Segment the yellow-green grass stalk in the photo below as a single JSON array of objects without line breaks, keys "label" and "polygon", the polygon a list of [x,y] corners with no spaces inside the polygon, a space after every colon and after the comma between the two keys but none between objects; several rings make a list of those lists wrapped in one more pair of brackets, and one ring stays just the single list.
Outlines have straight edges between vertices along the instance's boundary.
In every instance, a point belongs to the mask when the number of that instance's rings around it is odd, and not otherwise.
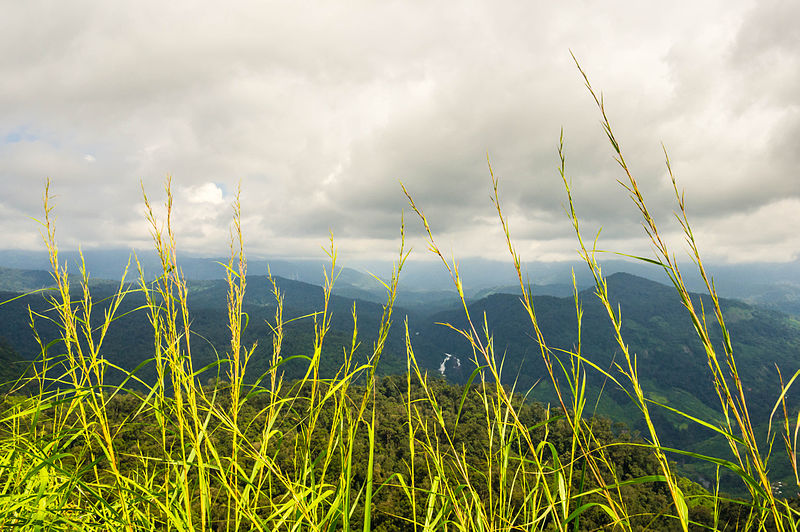
[{"label": "yellow-green grass stalk", "polygon": [[[737,368],[730,336],[727,329],[714,284],[704,266],[687,214],[684,194],[680,192],[665,149],[665,162],[672,184],[678,209],[675,215],[689,247],[690,255],[697,268],[712,302],[712,310],[723,336],[723,353],[719,356],[709,334],[704,307],[697,309],[683,280],[683,276],[674,255],[663,239],[634,177],[628,166],[610,123],[602,97],[597,95],[576,59],[576,64],[601,115],[601,124],[614,152],[614,157],[623,172],[623,178],[618,181],[628,193],[642,218],[643,226],[655,252],[655,258],[633,257],[660,266],[672,283],[691,319],[699,339],[704,347],[725,422],[724,427],[719,428],[680,411],[669,409],[711,429],[724,436],[739,466],[727,465],[740,475],[753,500],[749,519],[754,519],[753,526],[764,527],[769,516],[772,520],[772,526],[779,530],[795,526],[787,505],[777,500],[772,491],[766,460],[761,453],[747,406],[745,394]],[[638,380],[635,358],[631,358],[621,335],[619,311],[615,312],[608,300],[607,286],[596,258],[596,245],[590,250],[583,244],[564,168],[563,145],[559,150],[561,161],[560,172],[568,195],[569,211],[579,242],[583,259],[588,264],[595,279],[597,293],[606,308],[615,330],[617,341],[625,356],[627,367],[621,369],[634,387],[635,399],[640,406],[656,453],[667,481],[682,527],[686,529],[688,522],[685,501],[660,444],[649,414],[648,403],[655,403],[645,398]],[[726,462],[685,452],[690,456],[711,460],[721,464]]]},{"label": "yellow-green grass stalk", "polygon": [[[522,269],[522,261],[513,244],[508,221],[502,210],[499,194],[499,183],[489,162],[488,166],[492,188],[492,201],[502,228],[506,244],[514,266],[521,292],[521,302],[527,314],[535,335],[535,339],[563,414],[570,426],[572,436],[571,443],[572,460],[569,462],[568,481],[562,495],[561,513],[566,523],[574,519],[573,528],[578,528],[581,513],[594,504],[583,505],[581,492],[575,496],[576,512],[567,501],[573,499],[571,492],[573,473],[573,466],[578,457],[578,453],[598,485],[604,485],[604,472],[614,473],[603,453],[602,446],[590,452],[592,435],[591,431],[584,431],[583,410],[585,403],[585,373],[582,367],[581,343],[582,321],[582,307],[578,297],[577,288],[573,272],[573,294],[576,316],[576,338],[575,351],[558,350],[570,357],[570,370],[558,358],[553,356],[553,350],[548,345],[539,325],[535,309],[530,283]],[[613,522],[624,528],[630,528],[621,494],[618,489],[600,490],[605,500],[603,504],[598,504],[609,516]],[[553,362],[554,357],[569,386],[569,396],[565,399]],[[586,474],[583,468],[581,479]]]}]

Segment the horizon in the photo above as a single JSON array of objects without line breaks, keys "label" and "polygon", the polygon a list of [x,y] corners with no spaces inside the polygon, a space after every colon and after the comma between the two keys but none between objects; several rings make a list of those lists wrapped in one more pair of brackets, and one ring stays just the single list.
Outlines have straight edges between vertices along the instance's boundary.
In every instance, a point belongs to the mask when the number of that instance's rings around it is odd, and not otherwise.
[{"label": "horizon", "polygon": [[[767,295],[769,287],[800,286],[800,261],[780,263],[719,264],[707,263],[706,268],[712,277],[721,296],[736,299],[745,299],[758,304],[768,304]],[[511,260],[468,257],[457,260],[466,292],[472,297],[487,290],[517,288],[518,281]],[[307,259],[279,257],[248,257],[248,276],[265,276],[268,266],[275,276],[321,286],[324,279],[323,268],[328,269],[331,262],[323,257]],[[572,284],[572,270],[580,290],[593,286],[593,280],[585,264],[579,258],[572,261],[545,262],[537,261],[523,262],[522,267],[533,287],[547,290]],[[400,277],[401,292],[429,292],[454,290],[452,280],[438,258],[431,259],[428,253],[416,253],[407,260]],[[337,271],[348,274],[337,283],[339,287],[380,291],[384,288],[371,275],[377,275],[387,282],[393,266],[390,261],[337,261]],[[118,281],[132,250],[118,249],[83,250],[90,279]],[[227,257],[202,255],[178,252],[178,261],[188,281],[224,279],[224,268],[214,264],[227,261]],[[661,269],[647,262],[617,259],[601,260],[606,278],[619,273],[628,274],[669,286],[669,280]],[[35,271],[50,271],[49,256],[45,250],[14,250],[0,249],[0,268]],[[689,261],[681,263],[684,280],[690,289],[697,292],[705,292],[704,283]],[[158,271],[160,264],[154,251],[147,249],[137,253],[145,272]],[[68,262],[69,272],[78,272],[78,250],[59,250],[60,262]],[[786,292],[784,304],[792,306],[795,296]]]}]

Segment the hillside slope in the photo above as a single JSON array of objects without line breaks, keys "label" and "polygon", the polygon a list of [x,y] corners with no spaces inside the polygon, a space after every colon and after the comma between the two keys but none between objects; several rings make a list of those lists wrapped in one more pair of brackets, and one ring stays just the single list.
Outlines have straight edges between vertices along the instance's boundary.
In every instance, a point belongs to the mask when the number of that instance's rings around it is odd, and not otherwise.
[{"label": "hillside slope", "polygon": [[[678,408],[688,407],[694,412],[712,415],[718,402],[708,369],[705,352],[677,295],[670,287],[632,275],[619,273],[608,277],[610,299],[621,308],[623,336],[637,360],[639,374],[652,398]],[[797,370],[800,351],[800,322],[786,315],[734,300],[722,300],[721,304],[732,337],[735,354],[741,376],[748,392],[748,407],[757,419],[769,415],[780,390],[776,364],[786,376]],[[518,390],[535,386],[534,396],[544,399],[553,399],[550,382],[530,322],[517,295],[494,294],[469,305],[470,314],[480,320],[485,313],[497,355],[504,356],[504,376],[509,383],[516,382]],[[430,369],[439,368],[447,353],[458,357],[462,367],[455,367],[455,358],[449,359],[445,374],[455,380],[464,380],[475,366],[466,363],[472,355],[465,340],[455,332],[433,322],[450,323],[462,328],[465,324],[463,311],[452,310],[434,315],[429,324],[419,330],[417,348]],[[625,364],[605,310],[590,289],[579,294],[583,310],[581,344],[583,356],[618,376],[613,363]],[[533,298],[540,327],[549,346],[566,367],[570,365],[569,356],[557,350],[574,350],[577,342],[577,322],[574,299],[541,296]],[[597,371],[587,367],[587,373],[596,392],[606,383],[600,410],[609,415],[638,418],[635,411],[615,411],[616,405],[627,405],[630,401]],[[710,331],[722,354],[721,333],[709,315]],[[695,302],[710,308],[708,299],[695,295]],[[674,420],[674,428],[679,429],[682,423]]]},{"label": "hillside slope", "polygon": [[[230,341],[226,305],[227,285],[221,280],[188,282],[189,304],[192,333],[192,355],[195,370],[212,364],[225,357]],[[24,360],[33,360],[40,356],[40,347],[31,331],[28,308],[34,313],[37,332],[45,344],[60,338],[49,299],[54,293],[48,292],[31,294],[15,299],[20,294],[13,292],[0,292],[0,301],[14,300],[0,306],[0,338],[4,337]],[[333,295],[328,306],[333,320],[324,347],[322,370],[325,376],[332,376],[339,368],[343,359],[342,346],[351,347],[353,333],[353,307],[357,312],[360,347],[356,350],[356,362],[370,356],[383,310],[382,305]],[[135,290],[126,295],[104,340],[101,354],[110,362],[126,370],[132,370],[153,356],[153,330],[147,311],[141,308],[145,302],[141,292]],[[323,292],[321,287],[302,282],[276,278],[283,297],[283,317],[288,321],[282,355],[285,359],[297,355],[309,356],[313,350],[314,334],[314,314],[323,307]],[[272,335],[270,324],[274,324],[276,303],[269,280],[263,276],[248,276],[244,309],[247,326],[243,335],[243,346],[256,346],[248,369],[250,380],[254,380],[267,371],[272,354]],[[382,373],[399,373],[405,369],[405,342],[401,324],[390,335],[382,362]],[[110,283],[98,283],[91,292],[95,306],[92,322],[95,327],[99,325],[114,289]],[[304,371],[304,363],[299,359],[284,366],[288,378],[300,377]],[[140,379],[151,380],[155,378],[154,364],[145,364],[138,372]],[[106,383],[118,383],[124,377],[118,372],[110,369]],[[64,351],[57,341],[49,347],[49,356],[57,356]],[[207,378],[215,378],[217,367],[212,367],[206,372]],[[406,312],[396,307],[397,320],[401,322]],[[77,300],[79,293],[76,285],[72,300]]]}]

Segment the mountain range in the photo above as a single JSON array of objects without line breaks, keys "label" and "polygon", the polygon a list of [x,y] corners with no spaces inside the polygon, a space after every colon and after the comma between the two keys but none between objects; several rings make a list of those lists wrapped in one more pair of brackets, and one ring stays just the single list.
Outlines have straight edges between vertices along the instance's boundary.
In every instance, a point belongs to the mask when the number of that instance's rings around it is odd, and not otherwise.
[{"label": "mountain range", "polygon": [[[707,264],[708,271],[713,272],[717,291],[722,296],[800,316],[800,260],[780,263]],[[445,310],[458,302],[452,281],[440,262],[415,255],[404,266],[398,303],[403,307],[425,313],[437,310]],[[516,293],[518,289],[516,273],[508,261],[468,258],[458,262],[466,294],[469,299],[478,299],[492,293]],[[585,263],[566,262],[527,262],[523,267],[536,295],[567,297],[572,293],[572,271],[580,289],[591,286],[593,281]],[[350,298],[382,303],[384,299],[384,288],[374,275],[386,281],[393,265],[387,261],[349,261],[340,271],[335,288],[337,294]],[[83,252],[87,268],[93,278],[119,280],[134,252],[143,267],[146,278],[152,279],[160,270],[160,262],[153,251],[128,249],[108,250],[90,249]],[[323,277],[323,268],[330,267],[326,261],[288,259],[277,257],[250,257],[248,261],[249,274],[266,275],[269,269],[273,275],[319,285]],[[30,284],[16,284],[36,289],[49,281],[50,262],[47,253],[42,251],[0,250],[0,268],[28,270],[32,278]],[[187,280],[211,280],[224,278],[224,269],[219,265],[228,261],[224,258],[179,254],[179,263]],[[644,262],[632,260],[620,260],[610,257],[602,262],[605,274],[628,273],[662,283],[666,281],[663,271]],[[684,276],[688,289],[701,292],[705,290],[703,282],[687,260]],[[76,251],[62,251],[59,256],[73,274],[79,272],[80,257]],[[9,285],[6,273],[0,273],[0,290],[17,290]],[[136,277],[135,264],[132,264],[127,277]]]},{"label": "mountain range", "polygon": [[[721,422],[716,394],[708,370],[705,352],[675,291],[670,287],[630,273],[615,273],[607,277],[610,299],[621,310],[623,337],[635,355],[639,375],[649,399],[714,423]],[[403,321],[407,321],[417,362],[431,375],[465,383],[475,369],[474,355],[465,339],[444,323],[459,328],[467,326],[454,289],[405,289],[409,279],[401,277],[401,290],[394,311],[394,322],[378,371],[384,375],[406,372],[406,347]],[[766,421],[780,392],[779,367],[786,381],[800,368],[800,322],[793,315],[735,299],[721,300],[752,419]],[[486,321],[497,356],[502,358],[504,382],[540,401],[553,402],[556,398],[528,317],[510,280],[495,287],[481,287],[468,292],[468,310],[479,328]],[[60,336],[50,306],[52,276],[43,270],[0,267],[0,333],[0,379],[7,380],[21,373],[26,361],[38,358],[41,349],[30,330],[31,315],[44,345]],[[380,282],[358,270],[341,270],[329,307],[333,319],[323,352],[322,373],[332,377],[343,361],[343,347],[350,348],[353,334],[353,307],[357,315],[360,346],[356,351],[356,361],[365,362],[371,354],[383,308]],[[226,306],[227,284],[211,276],[213,270],[207,259],[198,259],[183,268],[187,272],[192,326],[192,351],[194,368],[208,368],[201,378],[224,378],[224,368],[215,362],[224,357],[229,341]],[[322,307],[323,293],[321,286],[302,281],[315,273],[321,279],[322,263],[294,264],[288,261],[269,266],[284,297],[284,319],[307,316],[288,325],[282,356],[308,355],[315,340],[313,314]],[[141,293],[134,290],[126,296],[104,342],[103,357],[125,370],[132,370],[153,355],[152,329]],[[547,345],[565,368],[571,366],[568,351],[576,351],[578,339],[576,308],[570,284],[533,285],[535,310]],[[269,279],[263,275],[249,275],[244,307],[249,319],[242,343],[256,346],[248,368],[251,381],[267,372],[272,348],[270,323],[274,321],[276,304]],[[582,355],[620,378],[614,364],[623,362],[605,311],[591,289],[582,289],[577,296],[582,309],[580,344]],[[597,371],[586,366],[588,411],[608,416],[635,429],[641,428],[640,414],[626,394]],[[714,448],[714,434],[667,410],[654,407],[654,417],[665,444],[684,447]],[[98,278],[91,281],[96,321],[120,282]],[[303,357],[283,365],[287,378],[299,377],[305,370]],[[153,364],[144,364],[136,375],[146,381],[156,378]],[[794,297],[772,285],[763,294],[777,299]],[[107,383],[120,382],[124,374],[112,371],[107,376]],[[722,353],[719,328],[710,324],[711,333]],[[693,295],[695,302],[710,309],[708,296]],[[790,409],[798,408],[797,393],[787,393]],[[267,270],[257,261],[250,261],[250,271]],[[61,352],[57,341],[49,346],[49,355]],[[562,372],[558,382],[566,385]]]}]

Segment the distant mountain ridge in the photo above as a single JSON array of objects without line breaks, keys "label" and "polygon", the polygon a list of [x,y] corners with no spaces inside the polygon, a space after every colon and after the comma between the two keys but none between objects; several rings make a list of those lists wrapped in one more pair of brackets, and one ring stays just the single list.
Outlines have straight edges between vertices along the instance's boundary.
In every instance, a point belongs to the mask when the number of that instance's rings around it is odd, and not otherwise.
[{"label": "distant mountain ridge", "polygon": [[12,268],[4,267],[0,266],[0,290],[10,292],[29,292],[49,287],[53,285],[54,279],[49,271]]},{"label": "distant mountain ridge", "polygon": [[[713,273],[718,292],[724,297],[734,298],[800,316],[800,260],[785,263],[707,264],[708,270]],[[427,307],[437,311],[457,302],[455,291],[447,273],[438,261],[420,260],[416,254],[407,262],[401,277],[399,301],[403,306],[423,310]],[[458,261],[468,299],[479,299],[491,293],[518,293],[516,275],[509,261],[469,258]],[[535,294],[565,296],[571,295],[571,275],[574,270],[579,289],[593,283],[585,264],[576,261],[555,263],[533,262],[522,265],[529,276]],[[392,268],[389,261],[351,261],[341,271],[335,288],[340,295],[378,302],[383,300],[383,287],[372,277],[371,272],[386,280]],[[325,261],[251,257],[248,262],[250,274],[266,275],[268,266],[274,276],[321,285],[323,268],[329,266]],[[92,278],[118,280],[133,250],[85,250],[84,255]],[[188,280],[222,279],[225,269],[218,263],[227,262],[227,258],[180,255],[179,261]],[[47,252],[41,251],[0,250],[0,267],[48,271],[50,267]],[[603,262],[605,274],[623,272],[663,283],[666,279],[660,269],[638,261],[607,260]],[[152,250],[137,252],[148,278],[160,271],[160,264]],[[703,291],[703,282],[692,268],[686,268],[685,281],[691,290]],[[59,257],[69,262],[70,273],[78,273],[78,256],[76,252],[62,251]],[[137,274],[134,269],[129,272],[129,279]]]},{"label": "distant mountain ridge", "polygon": [[[706,356],[683,306],[673,288],[632,274],[616,273],[607,277],[610,298],[621,310],[623,336],[633,355],[648,398],[714,423],[719,421],[718,402],[708,372]],[[748,405],[754,420],[766,420],[780,391],[776,364],[787,378],[800,368],[800,321],[788,315],[736,300],[720,300],[732,338],[739,371],[748,394]],[[407,309],[398,304],[394,310],[394,324],[378,369],[382,375],[406,372],[405,318],[418,364],[431,375],[442,374],[451,381],[464,382],[474,370],[473,354],[464,338],[438,322],[465,327],[463,308],[439,294],[419,292],[449,309],[441,310],[434,304]],[[479,330],[485,316],[498,358],[503,360],[504,382],[523,392],[533,387],[531,397],[550,403],[554,398],[538,345],[518,294],[506,294],[503,289],[467,303]],[[227,285],[220,279],[188,281],[190,314],[194,333],[192,351],[195,368],[209,367],[208,377],[215,375],[216,361],[224,357],[230,341],[226,309]],[[360,345],[356,359],[367,362],[383,308],[379,302],[335,294],[328,307],[333,317],[321,364],[322,375],[333,375],[342,363],[342,347],[352,345],[353,307],[357,313]],[[0,291],[0,332],[0,362],[5,370],[24,367],[18,360],[37,358],[40,349],[30,330],[28,309],[40,315],[50,316],[49,291],[20,296],[19,291]],[[118,313],[123,317],[113,324],[103,346],[103,357],[129,371],[153,355],[152,326],[145,311],[132,312],[144,302],[140,293],[127,295]],[[242,344],[257,346],[247,371],[253,381],[268,370],[271,353],[271,329],[276,303],[266,276],[248,275],[244,309],[249,318]],[[284,319],[307,316],[287,325],[282,356],[308,355],[313,345],[313,313],[323,307],[321,286],[276,276],[284,301]],[[591,288],[578,293],[582,310],[581,352],[583,356],[618,376],[614,363],[624,364],[605,311]],[[570,366],[570,357],[560,350],[577,350],[577,322],[574,298],[537,293],[534,285],[534,306],[547,344],[566,367]],[[596,411],[635,427],[641,416],[622,390],[587,365],[589,412]],[[684,446],[697,444],[713,435],[692,427],[681,417],[654,406],[653,415],[664,442]],[[46,282],[48,273],[0,269],[0,287],[17,286],[37,287]],[[102,315],[105,302],[119,284],[97,279],[91,287],[98,317]],[[36,318],[37,330],[45,344],[58,338],[58,330],[46,319]],[[282,366],[289,379],[305,372],[302,357]],[[144,380],[155,378],[152,362],[137,374]],[[710,330],[722,353],[719,329],[709,315]],[[786,395],[791,410],[800,406],[796,391]],[[694,294],[692,299],[710,309],[709,297]],[[107,383],[119,382],[121,376],[110,371]],[[50,356],[60,352],[58,341],[50,346]],[[13,378],[6,370],[0,377]]]}]

